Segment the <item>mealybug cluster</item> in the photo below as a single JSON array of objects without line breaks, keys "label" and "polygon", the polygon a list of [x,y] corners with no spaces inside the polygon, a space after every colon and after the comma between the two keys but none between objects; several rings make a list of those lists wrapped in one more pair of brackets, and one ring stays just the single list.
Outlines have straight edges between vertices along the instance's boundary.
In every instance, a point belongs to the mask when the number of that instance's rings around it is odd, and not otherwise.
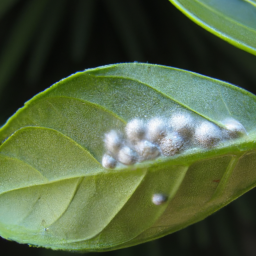
[{"label": "mealybug cluster", "polygon": [[233,139],[246,135],[246,131],[243,125],[235,119],[231,118],[224,119],[220,122],[223,126],[222,128],[209,121],[199,121],[194,118],[188,113],[175,113],[169,119],[165,118],[155,117],[147,121],[137,118],[133,119],[126,124],[124,134],[119,131],[112,130],[105,134],[104,141],[106,152],[102,159],[102,166],[109,169],[112,169],[116,167],[118,163],[126,165],[132,165],[138,162],[154,159],[160,156],[173,156],[193,147],[211,148],[221,141]]}]

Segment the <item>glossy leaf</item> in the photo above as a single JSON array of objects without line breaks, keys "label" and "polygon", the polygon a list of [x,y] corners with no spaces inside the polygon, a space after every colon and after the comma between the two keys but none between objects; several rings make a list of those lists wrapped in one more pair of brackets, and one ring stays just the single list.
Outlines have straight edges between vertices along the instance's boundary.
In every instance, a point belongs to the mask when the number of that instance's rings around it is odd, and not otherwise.
[{"label": "glossy leaf", "polygon": [[244,0],[247,2],[256,7],[256,1],[254,0]]},{"label": "glossy leaf", "polygon": [[[134,63],[100,67],[76,73],[52,86],[29,101],[10,118],[0,131],[0,210],[0,234],[5,238],[24,243],[56,249],[80,251],[100,251],[117,249],[148,241],[171,233],[203,219],[238,197],[256,185],[256,139],[255,127],[256,113],[256,97],[246,91],[227,83],[186,71],[162,66]],[[167,157],[163,156],[129,166],[119,165],[113,170],[103,168],[101,164],[102,157],[106,150],[104,144],[104,135],[113,129],[123,132],[127,122],[134,118],[148,120],[153,117],[167,118],[180,111],[194,118],[195,124],[207,120],[224,129],[221,120],[230,117],[234,118],[243,124],[248,134],[236,139],[222,140],[213,147],[208,148],[193,146],[173,156]],[[158,205],[152,202],[152,197],[160,193],[168,200]]]},{"label": "glossy leaf", "polygon": [[170,0],[175,6],[193,21],[207,30],[224,40],[252,54],[256,55],[256,4],[255,0],[209,0],[205,1],[201,0],[190,1],[182,0]]}]

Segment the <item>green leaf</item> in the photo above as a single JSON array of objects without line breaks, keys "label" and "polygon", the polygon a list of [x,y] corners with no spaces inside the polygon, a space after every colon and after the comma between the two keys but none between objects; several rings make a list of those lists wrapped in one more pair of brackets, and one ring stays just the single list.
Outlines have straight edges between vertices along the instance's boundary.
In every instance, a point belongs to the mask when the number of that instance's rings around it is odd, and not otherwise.
[{"label": "green leaf", "polygon": [[[256,135],[255,131],[256,109],[256,97],[248,92],[230,84],[187,71],[162,66],[136,63],[128,63],[107,66],[76,73],[52,86],[29,101],[10,118],[0,131],[0,216],[0,235],[5,238],[19,242],[56,249],[80,251],[106,251],[131,246],[169,234],[201,220],[229,203],[256,185]],[[172,156],[163,156],[129,165],[118,164],[115,169],[106,169],[100,164],[105,153],[104,137],[111,129],[124,134],[127,122],[135,118],[146,121],[156,117],[166,120],[177,113],[182,113],[194,119],[191,124],[195,130],[188,137],[182,135],[185,143],[184,149]],[[219,142],[208,147],[202,146],[195,141],[196,131],[204,121],[209,121],[221,131],[222,136]],[[231,116],[244,126],[247,132],[235,138],[223,136],[229,132],[222,121]],[[126,139],[128,146],[134,149],[136,145]],[[155,197],[160,193],[160,204],[156,204]]]},{"label": "green leaf", "polygon": [[256,7],[256,1],[254,0],[244,0],[247,2]]},{"label": "green leaf", "polygon": [[202,27],[215,35],[239,48],[240,48],[252,54],[256,55],[256,4],[255,0],[213,0],[215,1],[209,0],[206,1],[200,0],[189,1],[185,0],[170,0],[175,6],[193,21]]}]

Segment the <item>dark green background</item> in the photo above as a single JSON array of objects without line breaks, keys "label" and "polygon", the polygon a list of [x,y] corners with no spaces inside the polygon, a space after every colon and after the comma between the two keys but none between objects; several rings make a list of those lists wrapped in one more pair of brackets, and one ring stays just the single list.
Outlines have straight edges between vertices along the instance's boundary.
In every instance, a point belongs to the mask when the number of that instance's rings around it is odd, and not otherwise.
[{"label": "dark green background", "polygon": [[[0,123],[4,124],[5,120],[34,95],[61,79],[77,71],[102,65],[124,62],[132,62],[136,61],[166,65],[189,70],[229,82],[256,93],[256,57],[240,50],[216,37],[196,25],[182,14],[166,0],[0,0]],[[104,253],[104,255],[115,256],[138,255],[157,256],[165,255],[184,256],[188,255],[249,256],[256,256],[256,205],[255,200],[256,192],[253,190],[228,206],[203,221],[176,233],[155,241],[130,248],[117,251]],[[74,254],[30,247],[1,239],[0,244],[0,254],[5,256],[18,255],[59,256],[64,255],[68,256]]]}]

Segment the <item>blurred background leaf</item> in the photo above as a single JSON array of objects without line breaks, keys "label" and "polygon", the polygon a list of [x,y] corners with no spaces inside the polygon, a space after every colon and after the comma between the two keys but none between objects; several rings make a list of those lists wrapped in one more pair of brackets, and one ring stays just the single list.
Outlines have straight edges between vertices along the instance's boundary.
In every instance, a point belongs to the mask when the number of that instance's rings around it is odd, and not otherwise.
[{"label": "blurred background leaf", "polygon": [[220,38],[244,50],[256,55],[256,39],[255,41],[256,33],[256,4],[255,0],[221,0],[207,1],[197,0],[193,1],[179,0],[170,0],[176,7],[193,21]]},{"label": "blurred background leaf", "polygon": [[[53,0],[0,0],[0,122],[2,123],[29,99],[34,95],[59,80],[77,71],[106,64],[138,61],[166,65],[185,69],[233,83],[246,89],[256,94],[256,57],[236,48],[207,32],[192,22],[167,1],[163,0],[85,0]],[[203,221],[178,232],[152,242],[129,248],[105,253],[103,255],[116,256],[136,255],[159,256],[164,255],[187,256],[213,255],[224,256],[256,256],[256,205],[254,201],[256,190],[254,189],[242,197]],[[60,256],[69,256],[75,254],[66,252],[59,252],[38,248],[31,248],[27,245],[21,245],[4,239],[0,240],[1,250],[5,256],[17,255]]]}]

